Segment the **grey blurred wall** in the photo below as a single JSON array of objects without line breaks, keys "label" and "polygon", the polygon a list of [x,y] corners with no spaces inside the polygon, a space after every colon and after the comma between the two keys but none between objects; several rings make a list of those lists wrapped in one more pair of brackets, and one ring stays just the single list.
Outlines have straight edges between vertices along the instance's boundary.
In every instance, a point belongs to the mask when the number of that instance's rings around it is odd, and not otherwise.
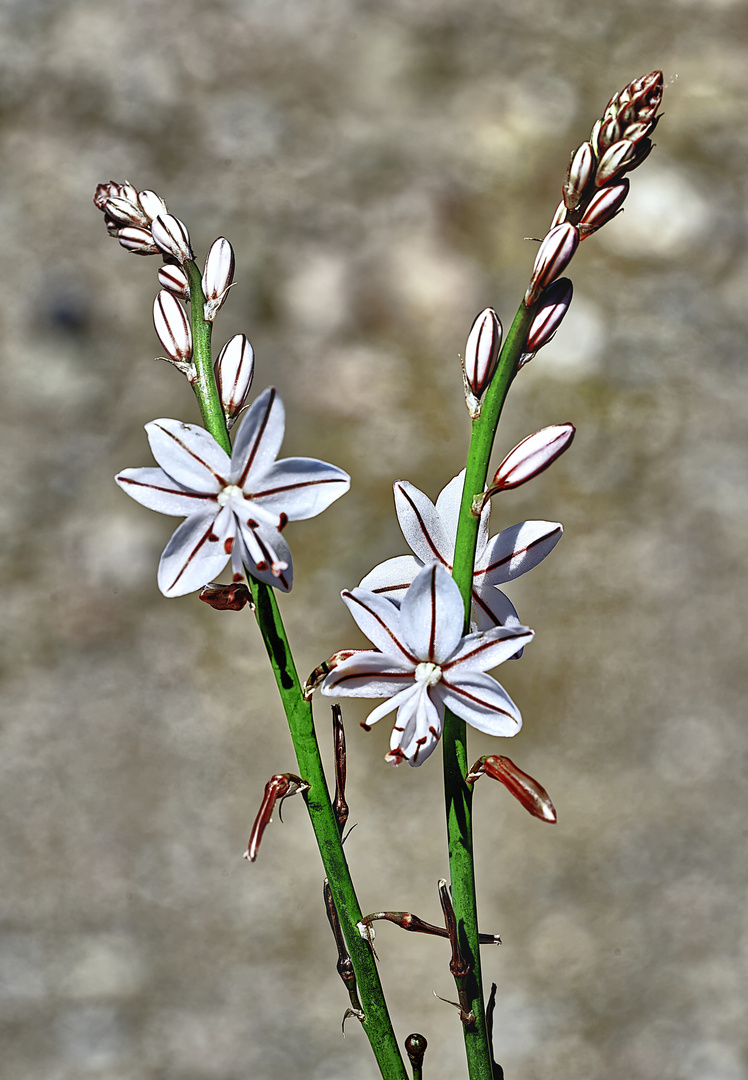
[{"label": "grey blurred wall", "polygon": [[[252,617],[212,612],[193,597],[167,601],[155,589],[156,560],[173,524],[129,502],[111,481],[116,469],[151,463],[142,424],[158,416],[198,419],[186,382],[162,362],[150,318],[157,260],[131,257],[109,238],[91,200],[96,182],[120,178],[156,190],[188,225],[198,252],[225,234],[237,250],[237,284],[216,325],[217,344],[245,330],[258,353],[256,386],[278,385],[290,417],[284,451],[323,457],[352,473],[352,493],[317,520],[290,530],[298,583],[282,604],[301,671],[360,638],[336,594],[404,546],[392,511],[391,482],[406,477],[433,496],[463,465],[468,433],[457,360],[475,313],[492,303],[508,323],[524,290],[534,251],[555,207],[566,162],[616,88],[658,66],[666,73],[665,116],[621,218],[582,245],[571,268],[577,294],[565,328],[516,380],[498,437],[497,454],[543,424],[572,420],[579,430],[573,449],[551,471],[495,508],[494,529],[531,516],[563,521],[567,533],[552,557],[509,592],[537,640],[500,675],[524,712],[525,728],[504,750],[548,786],[560,814],[556,827],[542,826],[488,781],[476,793],[481,922],[505,944],[483,955],[487,979],[497,981],[496,1053],[511,1080],[744,1080],[746,1064],[745,650],[748,511],[746,176],[747,8],[736,0],[623,0],[615,5],[565,0],[220,0],[4,1],[0,5],[0,242],[2,246],[2,639],[0,1004],[2,1076],[12,1080],[371,1080],[377,1070],[355,1021],[339,1035],[346,1002],[321,901],[321,868],[299,800],[270,828],[255,866],[240,858],[267,777],[293,768],[292,750]],[[365,910],[408,909],[437,920],[436,880],[446,873],[438,754],[419,770],[386,767],[387,725],[361,732],[364,709],[346,709],[353,833],[346,847]],[[426,1077],[443,1080],[465,1076],[458,1016],[431,993],[453,996],[446,945],[385,926],[377,936],[380,966],[400,1038],[417,1029],[430,1040]],[[329,718],[324,702],[316,711],[326,747]],[[497,745],[475,736],[475,756]]]}]

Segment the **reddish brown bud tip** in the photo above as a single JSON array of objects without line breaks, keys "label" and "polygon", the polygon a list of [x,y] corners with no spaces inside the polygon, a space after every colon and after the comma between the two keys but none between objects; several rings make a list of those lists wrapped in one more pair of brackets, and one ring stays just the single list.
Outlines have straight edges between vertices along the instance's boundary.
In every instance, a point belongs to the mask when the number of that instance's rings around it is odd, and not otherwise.
[{"label": "reddish brown bud tip", "polygon": [[233,582],[229,584],[212,583],[204,586],[199,595],[200,600],[217,610],[226,610],[239,611],[249,604],[250,610],[254,610],[254,604],[248,586],[240,582]]},{"label": "reddish brown bud tip", "polygon": [[405,1041],[405,1047],[406,1053],[413,1067],[419,1070],[422,1068],[424,1056],[428,1045],[426,1038],[422,1035],[418,1033],[413,1033],[408,1036]]}]

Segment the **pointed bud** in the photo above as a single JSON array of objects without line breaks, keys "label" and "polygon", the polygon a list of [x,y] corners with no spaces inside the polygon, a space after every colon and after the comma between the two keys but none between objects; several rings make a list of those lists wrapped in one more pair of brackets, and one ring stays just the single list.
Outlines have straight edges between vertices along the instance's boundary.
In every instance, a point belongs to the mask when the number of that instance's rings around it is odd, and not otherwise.
[{"label": "pointed bud", "polygon": [[180,299],[188,302],[190,298],[189,280],[185,272],[181,267],[170,264],[165,264],[158,270],[158,280],[162,287]]},{"label": "pointed bud", "polygon": [[426,1038],[422,1035],[418,1033],[413,1033],[408,1036],[405,1041],[405,1050],[415,1074],[420,1074],[423,1066],[423,1061],[428,1044]]},{"label": "pointed bud", "polygon": [[498,467],[492,483],[491,493],[513,489],[538,476],[566,451],[573,441],[575,429],[571,423],[546,427],[527,437],[511,450]]},{"label": "pointed bud", "polygon": [[637,144],[627,139],[621,139],[609,147],[601,157],[595,177],[595,186],[600,187],[619,176],[624,172],[634,167],[633,163],[637,157]]},{"label": "pointed bud", "polygon": [[527,353],[533,354],[549,342],[553,338],[569,307],[573,296],[573,286],[571,280],[567,278],[560,278],[544,290],[540,298],[540,306],[532,322],[525,345]]},{"label": "pointed bud", "polygon": [[146,189],[138,193],[138,201],[149,223],[153,222],[156,217],[168,215],[168,210],[165,202],[155,192]]},{"label": "pointed bud", "polygon": [[467,385],[474,396],[480,399],[485,392],[496,370],[502,338],[502,326],[493,308],[487,308],[475,318],[467,340],[463,368]]},{"label": "pointed bud", "polygon": [[160,340],[169,357],[173,360],[181,362],[189,360],[192,354],[192,338],[190,324],[184,309],[175,297],[169,292],[162,290],[158,294],[154,302],[153,316],[155,329]]},{"label": "pointed bud", "polygon": [[157,216],[152,222],[151,231],[155,242],[162,253],[167,257],[176,259],[180,263],[193,259],[189,235],[185,225],[177,218],[169,214]]},{"label": "pointed bud", "polygon": [[136,189],[127,182],[121,184],[113,181],[97,185],[93,201],[96,206],[105,214],[107,218],[121,226],[147,227],[149,223],[145,217],[139,204]]},{"label": "pointed bud", "polygon": [[254,355],[252,347],[245,335],[237,333],[221,350],[215,364],[216,381],[224,412],[230,428],[242,408],[250,389],[253,377],[254,363]]},{"label": "pointed bud", "polygon": [[618,214],[629,191],[629,179],[624,179],[611,183],[601,188],[592,198],[585,209],[579,222],[580,240],[592,234]]},{"label": "pointed bud", "polygon": [[563,187],[563,201],[566,208],[573,211],[579,204],[586,189],[591,181],[595,170],[596,160],[592,145],[588,142],[584,142],[577,150],[571,160]]},{"label": "pointed bud", "polygon": [[567,208],[563,199],[558,205],[555,212],[549,228],[552,229],[558,225],[564,223],[567,213]]},{"label": "pointed bud", "polygon": [[221,236],[212,245],[207,255],[202,281],[203,291],[205,296],[204,315],[204,320],[211,323],[224,302],[233,279],[235,262],[233,250],[229,242]]},{"label": "pointed bud", "polygon": [[602,156],[611,146],[622,138],[622,129],[616,115],[610,113],[610,105],[604,116],[596,127],[595,136],[595,145],[598,156]]},{"label": "pointed bud", "polygon": [[525,302],[528,306],[536,302],[543,288],[551,284],[566,268],[574,255],[580,239],[578,229],[568,222],[556,226],[546,235],[537,254],[529,285],[525,297]]},{"label": "pointed bud", "polygon": [[252,827],[247,850],[243,857],[252,862],[256,859],[261,840],[266,827],[271,821],[276,802],[280,799],[279,808],[284,798],[309,790],[309,784],[294,774],[275,774],[266,785],[262,802]]},{"label": "pointed bud", "polygon": [[121,245],[127,250],[140,255],[159,254],[159,248],[155,243],[150,230],[137,227],[122,227],[116,235]]},{"label": "pointed bud", "polygon": [[491,755],[481,759],[473,767],[466,778],[466,783],[474,783],[483,772],[503,784],[507,789],[522,805],[529,813],[546,822],[554,824],[557,820],[556,811],[546,790],[533,778],[518,768],[507,756]]}]

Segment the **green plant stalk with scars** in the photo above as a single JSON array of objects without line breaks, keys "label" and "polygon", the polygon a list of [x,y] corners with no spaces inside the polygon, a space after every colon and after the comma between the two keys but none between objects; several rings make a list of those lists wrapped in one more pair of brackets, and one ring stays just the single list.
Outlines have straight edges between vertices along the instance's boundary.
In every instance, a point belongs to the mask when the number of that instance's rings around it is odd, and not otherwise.
[{"label": "green plant stalk with scars", "polygon": [[[304,796],[313,829],[353,966],[364,1016],[362,1024],[385,1080],[406,1080],[407,1075],[392,1026],[370,944],[361,937],[356,925],[362,917],[329,794],[314,726],[311,703],[305,701],[274,591],[271,587],[247,574],[248,583],[255,605],[257,622],[265,644],[287,718],[301,777],[310,785]],[[183,265],[189,279],[193,352],[197,375],[193,386],[205,427],[227,453],[231,454],[231,444],[215,379],[211,354],[211,324],[203,319],[204,301],[200,271],[195,263],[188,261]]]}]

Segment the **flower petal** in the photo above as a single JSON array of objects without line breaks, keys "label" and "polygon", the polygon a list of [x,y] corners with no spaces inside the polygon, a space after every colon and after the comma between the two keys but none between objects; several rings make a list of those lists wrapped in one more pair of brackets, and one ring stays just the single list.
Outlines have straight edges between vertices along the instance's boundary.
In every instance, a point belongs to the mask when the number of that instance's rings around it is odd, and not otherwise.
[{"label": "flower petal", "polygon": [[394,557],[377,566],[365,576],[360,583],[359,587],[385,596],[400,603],[406,590],[423,567],[423,562],[411,555]]},{"label": "flower petal", "polygon": [[419,661],[434,663],[440,665],[450,657],[460,642],[465,616],[465,607],[458,587],[447,570],[439,563],[433,563],[420,571],[405,595],[400,608],[400,623],[401,631],[413,655],[417,656]]},{"label": "flower petal", "polygon": [[208,513],[215,497],[211,494],[205,494],[188,491],[179,484],[161,468],[135,468],[122,470],[115,478],[115,482],[133,499],[148,508],[164,514],[185,517],[197,513],[201,514]]},{"label": "flower petal", "polygon": [[283,592],[289,592],[293,582],[293,569],[291,553],[287,542],[278,530],[266,526],[250,527],[237,520],[238,526],[236,540],[238,547],[236,554],[253,577]]},{"label": "flower petal", "polygon": [[503,530],[489,541],[481,558],[474,577],[474,584],[481,587],[487,584],[498,585],[512,580],[534,568],[549,554],[562,536],[563,528],[560,523],[543,521],[527,521]]},{"label": "flower petal", "polygon": [[390,740],[390,752],[387,756],[387,760],[394,760],[395,765],[405,757],[412,767],[419,767],[432,754],[440,739],[443,727],[444,706],[440,698],[434,701],[424,685],[416,688],[421,692],[402,704],[399,710]]},{"label": "flower petal", "polygon": [[413,485],[406,481],[397,481],[394,486],[394,493],[397,516],[404,536],[415,555],[425,564],[437,561],[445,565],[449,565],[454,547],[454,536],[446,531],[439,514],[429,498]]},{"label": "flower petal", "polygon": [[[443,528],[448,538],[447,546],[444,553],[447,557],[447,564],[451,570],[454,551],[460,509],[463,493],[466,470],[464,469],[447,484],[438,497],[435,505]],[[487,502],[481,515],[476,550],[476,564],[479,564],[488,539],[488,526],[490,511],[490,502]]]},{"label": "flower petal", "polygon": [[488,671],[509,659],[520,649],[530,642],[534,636],[534,632],[526,626],[510,627],[502,627],[465,635],[454,653],[447,662],[442,664],[443,677],[453,681],[461,679],[463,672],[474,671]]},{"label": "flower petal", "polygon": [[490,676],[480,671],[460,671],[459,680],[452,681],[447,675],[433,691],[441,697],[445,706],[476,729],[491,735],[507,737],[515,735],[521,729],[522,721],[519,710],[502,686]]},{"label": "flower petal", "polygon": [[243,488],[251,475],[261,476],[274,462],[280,450],[285,430],[285,410],[275,387],[269,387],[250,406],[238,428],[233,447],[231,476],[232,482]]},{"label": "flower petal", "polygon": [[230,470],[229,457],[212,436],[203,428],[172,419],[158,419],[145,426],[153,456],[162,469],[182,486],[197,493],[216,494],[227,482]]},{"label": "flower petal", "polygon": [[485,630],[498,626],[518,626],[522,623],[517,612],[509,598],[494,585],[487,588],[473,588],[472,618],[476,631]]},{"label": "flower petal", "polygon": [[375,650],[363,650],[342,661],[325,677],[320,689],[323,695],[332,697],[339,696],[368,698],[389,697],[396,695],[409,686],[414,686],[413,671],[393,667],[389,658]]},{"label": "flower petal", "polygon": [[377,649],[398,668],[413,672],[420,658],[414,655],[404,640],[400,624],[401,610],[384,597],[358,588],[351,591],[344,591],[341,596],[359,627]]},{"label": "flower petal", "polygon": [[163,594],[168,597],[183,595],[196,590],[218,577],[229,557],[234,527],[234,517],[228,508],[223,508],[216,517],[215,513],[189,516],[176,530],[169,541],[161,557],[158,573],[158,584]]},{"label": "flower petal", "polygon": [[262,475],[250,491],[245,487],[245,497],[261,503],[263,507],[284,515],[289,521],[306,519],[316,516],[347,492],[350,486],[350,477],[342,470],[333,465],[311,458],[296,457],[277,460]]}]

